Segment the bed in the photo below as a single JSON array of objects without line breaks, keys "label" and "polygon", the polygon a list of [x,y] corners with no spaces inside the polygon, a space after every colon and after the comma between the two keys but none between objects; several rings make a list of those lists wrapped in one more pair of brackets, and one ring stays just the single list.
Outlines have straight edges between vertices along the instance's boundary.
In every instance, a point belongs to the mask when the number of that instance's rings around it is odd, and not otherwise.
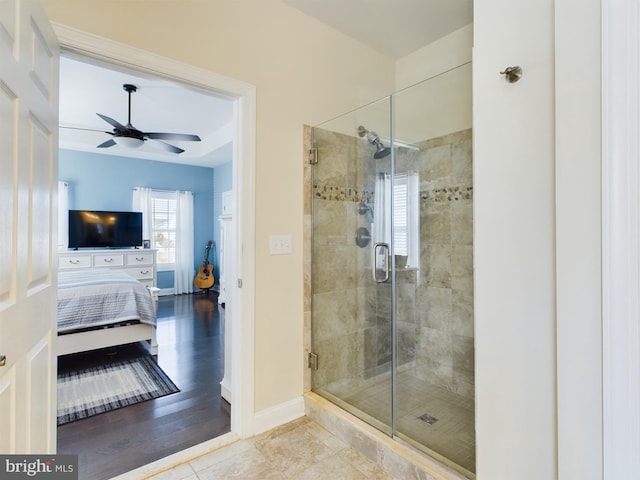
[{"label": "bed", "polygon": [[106,269],[82,269],[58,272],[58,324],[57,355],[64,355],[141,341],[147,341],[151,354],[157,354],[155,301],[153,292],[140,282],[120,270]]}]

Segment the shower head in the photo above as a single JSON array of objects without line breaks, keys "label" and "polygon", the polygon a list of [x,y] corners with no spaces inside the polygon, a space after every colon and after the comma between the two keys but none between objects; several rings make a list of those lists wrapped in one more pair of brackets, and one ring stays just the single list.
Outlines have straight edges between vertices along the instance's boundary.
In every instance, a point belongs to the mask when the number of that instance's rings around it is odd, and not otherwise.
[{"label": "shower head", "polygon": [[379,143],[376,143],[376,152],[374,153],[374,157],[375,159],[379,159],[383,158],[387,156],[391,153],[391,149],[388,147],[384,147],[384,146],[381,142],[377,142]]},{"label": "shower head", "polygon": [[385,147],[380,140],[379,136],[375,132],[367,130],[364,126],[358,126],[358,133],[360,137],[366,137],[367,141],[371,144],[375,145],[376,149],[374,156],[375,159],[379,159],[383,158],[387,156],[391,153],[391,149],[389,147]]}]

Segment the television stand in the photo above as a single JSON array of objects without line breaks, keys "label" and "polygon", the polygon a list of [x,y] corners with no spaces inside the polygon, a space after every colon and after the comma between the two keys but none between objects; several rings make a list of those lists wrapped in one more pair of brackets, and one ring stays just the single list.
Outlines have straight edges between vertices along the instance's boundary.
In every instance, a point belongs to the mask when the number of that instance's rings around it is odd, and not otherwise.
[{"label": "television stand", "polygon": [[139,281],[149,287],[153,287],[157,286],[157,280],[156,249],[144,249],[143,251],[133,248],[125,249],[111,250],[107,249],[95,250],[71,250],[59,253],[58,258],[58,266],[59,270],[72,270],[92,268],[102,268],[117,269],[121,270]]}]

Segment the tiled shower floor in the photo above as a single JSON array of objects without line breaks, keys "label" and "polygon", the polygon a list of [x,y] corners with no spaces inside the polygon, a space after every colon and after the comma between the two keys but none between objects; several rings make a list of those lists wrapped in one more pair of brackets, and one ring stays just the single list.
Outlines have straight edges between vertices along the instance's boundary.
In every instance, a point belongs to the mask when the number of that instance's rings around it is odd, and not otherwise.
[{"label": "tiled shower floor", "polygon": [[[425,447],[430,454],[446,463],[453,462],[467,472],[475,473],[475,437],[473,400],[421,380],[417,378],[409,372],[403,372],[398,375],[396,383],[397,393],[396,416],[396,435],[419,449]],[[391,385],[388,376],[387,378],[342,398],[348,404],[370,416],[388,425],[390,424]]]}]

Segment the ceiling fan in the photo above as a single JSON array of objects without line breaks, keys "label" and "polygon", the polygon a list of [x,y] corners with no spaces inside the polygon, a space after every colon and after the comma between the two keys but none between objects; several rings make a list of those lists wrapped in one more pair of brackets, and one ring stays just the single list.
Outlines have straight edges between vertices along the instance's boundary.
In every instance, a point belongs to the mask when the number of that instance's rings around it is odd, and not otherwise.
[{"label": "ceiling fan", "polygon": [[143,145],[145,141],[152,140],[161,148],[169,152],[177,154],[184,152],[184,149],[175,146],[161,140],[194,141],[202,141],[198,135],[172,133],[144,132],[137,129],[131,124],[131,94],[137,91],[137,86],[130,84],[124,84],[123,88],[128,94],[128,120],[125,126],[112,118],[99,113],[96,114],[113,127],[113,132],[103,132],[113,136],[112,138],[98,145],[97,148],[107,148],[117,144],[131,148],[136,148]]}]

